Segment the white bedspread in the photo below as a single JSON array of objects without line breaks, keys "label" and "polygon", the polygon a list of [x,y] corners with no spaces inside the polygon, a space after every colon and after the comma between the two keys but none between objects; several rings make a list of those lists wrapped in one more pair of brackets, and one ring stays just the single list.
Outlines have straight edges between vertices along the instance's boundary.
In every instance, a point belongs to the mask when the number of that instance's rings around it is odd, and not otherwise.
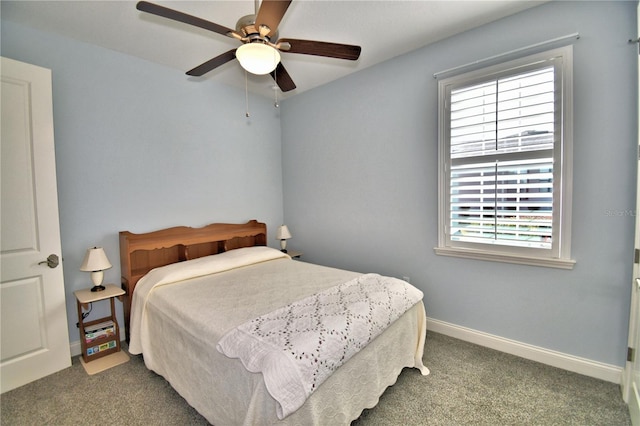
[{"label": "white bedspread", "polygon": [[[235,250],[222,254],[156,269],[139,282],[134,293],[130,334],[133,353],[143,353],[146,366],[165,378],[178,393],[211,423],[217,425],[347,425],[365,409],[375,406],[385,389],[394,383],[404,367],[417,368],[424,375],[429,373],[422,360],[426,331],[426,316],[423,303],[419,301],[388,328],[334,372],[306,401],[298,410],[283,419],[277,419],[277,402],[268,391],[262,374],[249,372],[238,359],[229,358],[217,351],[214,346],[224,335],[247,321],[360,276],[358,272],[341,270],[294,260],[274,249],[257,247]],[[220,270],[224,272],[201,275],[207,271]],[[249,258],[249,266],[240,266]]]},{"label": "white bedspread", "polygon": [[245,323],[227,333],[217,344],[217,350],[231,358],[239,358],[249,371],[263,374],[267,389],[278,403],[277,415],[280,420],[296,411],[317,388],[338,368],[375,338],[405,312],[422,299],[423,295],[421,291],[401,280],[376,274],[365,274],[349,281],[295,302]]}]

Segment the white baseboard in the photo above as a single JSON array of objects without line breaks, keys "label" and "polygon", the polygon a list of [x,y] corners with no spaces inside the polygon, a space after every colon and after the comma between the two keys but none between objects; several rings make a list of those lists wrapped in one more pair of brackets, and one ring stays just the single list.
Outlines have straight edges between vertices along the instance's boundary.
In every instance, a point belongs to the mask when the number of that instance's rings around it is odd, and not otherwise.
[{"label": "white baseboard", "polygon": [[70,349],[71,355],[72,357],[80,355],[82,351],[80,342],[79,340],[70,343]]},{"label": "white baseboard", "polygon": [[621,385],[623,368],[621,367],[590,360],[508,339],[434,319],[427,318],[427,329],[438,333],[524,358],[569,371]]}]

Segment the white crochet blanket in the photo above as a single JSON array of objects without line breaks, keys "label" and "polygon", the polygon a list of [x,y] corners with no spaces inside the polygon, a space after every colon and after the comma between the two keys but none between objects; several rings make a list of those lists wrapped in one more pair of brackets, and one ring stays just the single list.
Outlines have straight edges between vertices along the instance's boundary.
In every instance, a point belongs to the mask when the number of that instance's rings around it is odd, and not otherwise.
[{"label": "white crochet blanket", "polygon": [[366,274],[357,278],[283,307],[240,325],[223,336],[217,345],[217,350],[231,358],[239,358],[249,371],[262,373],[268,391],[278,403],[277,412],[278,418],[282,419],[297,410],[331,373],[369,343],[404,313],[423,298],[422,292],[404,281],[375,274]]}]

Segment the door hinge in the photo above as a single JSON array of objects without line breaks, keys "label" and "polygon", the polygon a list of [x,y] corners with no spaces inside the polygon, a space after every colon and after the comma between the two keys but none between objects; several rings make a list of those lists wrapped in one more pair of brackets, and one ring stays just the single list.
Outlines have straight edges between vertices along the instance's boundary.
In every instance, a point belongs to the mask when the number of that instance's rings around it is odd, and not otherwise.
[{"label": "door hinge", "polygon": [[634,251],[634,263],[640,263],[640,249],[637,249],[637,247]]},{"label": "door hinge", "polygon": [[627,356],[627,361],[632,362],[634,362],[635,356],[635,349],[630,347],[628,347]]}]

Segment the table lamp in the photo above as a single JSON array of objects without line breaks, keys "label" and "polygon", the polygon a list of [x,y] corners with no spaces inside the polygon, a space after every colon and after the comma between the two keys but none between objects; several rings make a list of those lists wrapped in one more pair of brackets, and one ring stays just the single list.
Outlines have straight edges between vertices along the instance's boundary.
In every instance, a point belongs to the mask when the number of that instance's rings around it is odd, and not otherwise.
[{"label": "table lamp", "polygon": [[286,240],[291,238],[292,236],[286,225],[283,225],[278,228],[276,238],[280,241],[281,251],[285,253],[287,252],[286,247],[287,242]]},{"label": "table lamp", "polygon": [[81,271],[91,272],[91,278],[94,285],[91,289],[92,292],[102,291],[106,289],[102,284],[104,274],[103,271],[112,267],[102,247],[95,247],[87,249],[87,251],[84,260],[80,268]]}]

